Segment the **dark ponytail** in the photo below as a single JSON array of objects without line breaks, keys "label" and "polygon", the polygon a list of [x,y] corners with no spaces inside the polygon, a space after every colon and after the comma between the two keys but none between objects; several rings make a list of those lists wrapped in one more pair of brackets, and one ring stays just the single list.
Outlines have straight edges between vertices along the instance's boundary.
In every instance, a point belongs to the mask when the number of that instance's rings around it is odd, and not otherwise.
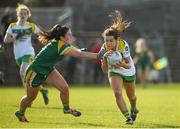
[{"label": "dark ponytail", "polygon": [[42,28],[40,32],[39,41],[44,45],[45,45],[51,41],[52,39],[59,40],[61,36],[64,37],[67,32],[68,32],[69,28],[65,26],[61,26],[58,24],[57,23],[54,27],[47,31],[43,30]]}]

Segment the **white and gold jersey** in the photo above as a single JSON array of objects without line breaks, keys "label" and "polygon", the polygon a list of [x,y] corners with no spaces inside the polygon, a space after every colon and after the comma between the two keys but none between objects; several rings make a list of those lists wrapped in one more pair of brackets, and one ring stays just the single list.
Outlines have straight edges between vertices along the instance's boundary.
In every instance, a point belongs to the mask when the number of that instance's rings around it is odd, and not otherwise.
[{"label": "white and gold jersey", "polygon": [[12,49],[14,49],[14,53],[15,59],[17,59],[25,55],[35,55],[35,54],[31,41],[31,37],[33,33],[36,34],[40,33],[39,32],[39,28],[33,23],[29,22],[27,22],[23,25],[18,24],[18,22],[13,22],[15,23],[11,23],[8,28],[6,32],[8,33],[15,38],[19,33],[23,33],[23,36],[21,37],[13,43],[14,48]]},{"label": "white and gold jersey", "polygon": [[[117,42],[116,47],[116,51],[120,51],[122,58],[125,58],[130,57],[130,63],[131,67],[130,69],[126,69],[122,67],[121,67],[117,69],[114,69],[116,68],[110,66],[108,70],[109,72],[113,72],[118,73],[124,76],[131,76],[135,75],[136,71],[135,68],[134,63],[130,55],[130,49],[128,44],[125,40],[121,39]],[[109,51],[108,50],[105,43],[104,43],[101,49],[104,49],[105,51]]]}]

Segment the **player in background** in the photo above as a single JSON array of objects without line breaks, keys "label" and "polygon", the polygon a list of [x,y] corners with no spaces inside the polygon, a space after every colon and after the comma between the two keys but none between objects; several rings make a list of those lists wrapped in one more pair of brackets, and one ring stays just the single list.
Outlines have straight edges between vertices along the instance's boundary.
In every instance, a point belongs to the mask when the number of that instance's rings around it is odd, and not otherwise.
[{"label": "player in background", "polygon": [[[26,91],[26,88],[24,82],[24,77],[25,71],[30,62],[32,61],[35,55],[35,52],[31,42],[31,37],[33,33],[35,34],[39,34],[39,28],[33,23],[27,21],[30,16],[31,16],[31,12],[29,8],[25,5],[21,4],[18,4],[17,9],[16,7],[17,22],[11,23],[8,28],[5,35],[4,40],[5,43],[13,43],[14,53],[15,58],[16,62],[20,69],[20,74],[23,84],[24,87]],[[49,101],[48,96],[48,91],[42,87],[41,88],[41,93],[42,93],[45,104],[48,104]]]},{"label": "player in background", "polygon": [[149,49],[147,46],[146,40],[142,38],[141,38],[137,39],[137,40],[135,44],[135,52],[134,63],[136,64],[137,68],[137,76],[140,83],[145,87],[145,84],[148,79],[148,75],[151,67],[152,67],[152,63],[154,62],[154,54]]},{"label": "player in background", "polygon": [[77,117],[81,115],[81,112],[78,111],[74,109],[70,108],[69,99],[69,87],[67,83],[64,79],[62,75],[57,71],[55,67],[54,67],[56,63],[62,60],[64,56],[72,56],[77,58],[94,59],[98,58],[103,56],[100,54],[88,52],[84,52],[72,46],[74,41],[70,28],[69,28],[65,26],[55,25],[53,28],[46,32],[47,31],[42,31],[39,38],[40,42],[44,44],[44,45],[47,44],[37,55],[33,62],[29,65],[26,71],[25,79],[25,83],[27,88],[27,95],[25,96],[21,99],[20,108],[15,114],[18,119],[22,122],[26,122],[28,121],[25,116],[25,111],[29,103],[31,103],[36,97],[39,91],[40,87],[44,82],[50,85],[53,85],[59,92],[59,96],[62,102],[63,106],[63,112],[66,114],[72,114],[72,115]]},{"label": "player in background", "polygon": [[[108,73],[109,82],[112,89],[114,93],[118,107],[123,115],[125,116],[126,120],[126,124],[133,124],[133,121],[135,121],[138,111],[136,107],[135,83],[136,78],[135,73],[135,67],[132,59],[130,55],[130,51],[129,46],[127,42],[121,38],[121,34],[129,27],[131,23],[123,21],[122,14],[118,11],[114,11],[116,12],[112,15],[113,22],[111,26],[104,31],[102,35],[105,43],[102,46],[101,51],[106,51],[106,53],[101,63],[102,63],[102,69],[104,73]],[[110,56],[113,51],[120,51],[120,52],[122,56],[122,61],[113,66],[110,66],[107,61],[107,57]],[[129,112],[124,99],[122,93],[123,85],[125,89],[131,105],[130,114]]]}]

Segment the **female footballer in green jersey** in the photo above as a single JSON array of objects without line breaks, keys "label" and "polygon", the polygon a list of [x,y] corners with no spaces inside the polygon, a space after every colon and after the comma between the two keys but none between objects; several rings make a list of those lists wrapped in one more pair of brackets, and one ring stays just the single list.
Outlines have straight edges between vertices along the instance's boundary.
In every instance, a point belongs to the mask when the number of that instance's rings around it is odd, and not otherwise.
[{"label": "female footballer in green jersey", "polygon": [[69,87],[67,83],[64,79],[62,75],[57,71],[55,67],[54,67],[57,62],[62,60],[64,56],[71,56],[79,58],[90,59],[97,59],[101,54],[86,52],[81,51],[81,50],[74,47],[72,45],[74,41],[71,31],[68,27],[64,26],[56,25],[53,28],[46,32],[45,31],[41,31],[40,35],[39,40],[42,44],[47,44],[37,55],[34,60],[29,66],[26,71],[25,79],[25,83],[27,88],[27,95],[23,97],[20,104],[20,108],[15,114],[18,119],[22,122],[26,122],[28,121],[25,116],[25,111],[29,103],[31,103],[36,97],[39,91],[40,87],[40,85],[44,83],[44,82],[57,88],[60,92],[60,98],[62,102],[63,106],[63,112],[66,114],[72,114],[72,115],[77,117],[81,115],[81,112],[78,111],[69,107]]},{"label": "female footballer in green jersey", "polygon": [[[126,119],[126,124],[133,124],[133,121],[135,121],[138,111],[136,107],[135,83],[135,69],[133,61],[130,55],[130,52],[129,47],[127,42],[120,37],[121,33],[128,27],[129,27],[131,23],[129,22],[125,22],[123,21],[121,13],[119,11],[115,11],[114,15],[112,15],[113,17],[113,24],[102,33],[105,42],[102,47],[101,50],[107,51],[102,61],[102,70],[106,73],[108,73],[109,82],[114,93],[116,100],[117,105],[120,110],[125,117]],[[113,66],[107,62],[107,59],[110,54],[115,51],[117,51],[121,53],[122,59],[118,63]],[[123,84],[125,89],[131,105],[131,113],[130,115],[122,94]]]},{"label": "female footballer in green jersey", "polygon": [[137,76],[140,83],[144,86],[145,86],[145,84],[148,79],[148,75],[153,62],[154,62],[154,55],[151,50],[150,51],[147,45],[146,40],[142,38],[138,38],[135,44],[135,54],[134,61],[137,67]]}]

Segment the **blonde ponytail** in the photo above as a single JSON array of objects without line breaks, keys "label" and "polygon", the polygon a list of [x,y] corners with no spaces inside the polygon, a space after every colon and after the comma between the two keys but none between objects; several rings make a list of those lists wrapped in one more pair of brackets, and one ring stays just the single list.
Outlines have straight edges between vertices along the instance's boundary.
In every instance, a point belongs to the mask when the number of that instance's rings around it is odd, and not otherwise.
[{"label": "blonde ponytail", "polygon": [[110,15],[109,15],[112,19],[112,24],[104,31],[102,35],[105,36],[110,36],[110,35],[115,37],[117,40],[117,36],[118,38],[122,32],[129,27],[130,27],[130,26],[132,22],[123,21],[123,17],[121,12],[117,10],[115,10],[115,12]]}]

